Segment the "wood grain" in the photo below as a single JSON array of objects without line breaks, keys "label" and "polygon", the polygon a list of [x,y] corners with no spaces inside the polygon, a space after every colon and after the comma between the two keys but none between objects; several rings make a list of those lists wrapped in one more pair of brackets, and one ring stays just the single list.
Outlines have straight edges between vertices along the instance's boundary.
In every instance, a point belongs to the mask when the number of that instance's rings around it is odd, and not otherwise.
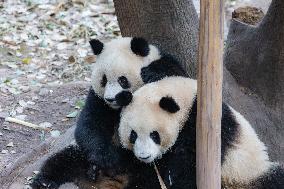
[{"label": "wood grain", "polygon": [[198,85],[198,102],[197,115],[196,148],[197,152],[196,156],[197,164],[197,189],[221,189],[221,125],[222,103],[222,86],[223,66],[222,62],[223,50],[223,16],[224,18],[223,0],[201,0],[199,46]]}]

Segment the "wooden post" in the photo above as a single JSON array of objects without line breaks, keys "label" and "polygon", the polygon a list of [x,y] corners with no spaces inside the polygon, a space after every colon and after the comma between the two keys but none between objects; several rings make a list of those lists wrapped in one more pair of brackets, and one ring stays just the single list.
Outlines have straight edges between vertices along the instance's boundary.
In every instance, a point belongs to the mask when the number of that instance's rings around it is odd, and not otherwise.
[{"label": "wooden post", "polygon": [[221,126],[222,104],[222,96],[223,54],[223,0],[200,0],[200,24],[199,47],[198,83],[198,93],[197,97],[198,101],[197,114],[196,140],[197,182],[197,189],[221,189]]}]

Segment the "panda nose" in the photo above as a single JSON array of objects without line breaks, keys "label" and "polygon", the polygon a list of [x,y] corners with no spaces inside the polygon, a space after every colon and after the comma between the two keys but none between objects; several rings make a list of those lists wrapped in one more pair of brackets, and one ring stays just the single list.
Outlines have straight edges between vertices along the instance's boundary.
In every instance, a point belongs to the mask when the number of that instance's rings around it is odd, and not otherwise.
[{"label": "panda nose", "polygon": [[115,98],[105,98],[105,100],[111,103],[115,101]]}]

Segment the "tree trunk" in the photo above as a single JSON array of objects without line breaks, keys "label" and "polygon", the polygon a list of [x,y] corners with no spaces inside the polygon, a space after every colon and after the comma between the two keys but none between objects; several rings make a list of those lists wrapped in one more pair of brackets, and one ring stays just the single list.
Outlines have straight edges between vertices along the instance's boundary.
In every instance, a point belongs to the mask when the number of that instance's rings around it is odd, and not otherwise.
[{"label": "tree trunk", "polygon": [[[272,159],[282,161],[284,160],[284,96],[284,0],[273,0],[264,19],[256,27],[234,20],[232,21],[229,32],[224,61],[225,65],[228,70],[226,73],[224,82],[226,99],[248,118],[251,123],[257,131],[263,141],[268,147]],[[239,89],[238,93],[229,82],[237,82],[233,84]],[[244,86],[242,89],[238,85]]]},{"label": "tree trunk", "polygon": [[278,108],[283,110],[284,106],[284,1],[280,0],[274,0],[269,9],[267,14],[257,27],[252,26],[233,20],[228,37],[228,43],[226,57],[225,59],[227,68],[241,85],[250,89],[262,98],[266,102],[267,106]]},{"label": "tree trunk", "polygon": [[196,71],[198,40],[198,17],[192,2],[191,0],[148,0],[114,0],[114,3],[118,20],[121,30],[123,36],[137,36],[144,37],[153,43],[159,46],[162,50],[171,54],[178,58],[190,76],[196,78]]},{"label": "tree trunk", "polygon": [[[223,96],[225,101],[245,116],[256,130],[263,142],[267,145],[270,156],[273,160],[283,161],[284,157],[284,130],[283,126],[284,120],[284,53],[283,49],[284,45],[284,1],[280,0],[273,0],[271,6],[263,20],[257,27],[250,26],[233,20],[232,22],[227,40],[224,62],[225,66],[224,71]],[[197,49],[198,29],[198,18],[192,2],[192,0],[183,0],[179,1],[171,0],[157,0],[153,1],[147,0],[114,0],[116,12],[121,30],[123,36],[142,36],[161,47],[165,51],[177,56],[192,77],[196,78]]]}]

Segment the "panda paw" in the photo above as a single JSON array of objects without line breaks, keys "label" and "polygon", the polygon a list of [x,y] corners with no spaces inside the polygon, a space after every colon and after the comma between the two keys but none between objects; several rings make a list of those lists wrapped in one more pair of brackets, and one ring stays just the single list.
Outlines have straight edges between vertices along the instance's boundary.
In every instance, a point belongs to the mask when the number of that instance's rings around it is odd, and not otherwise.
[{"label": "panda paw", "polygon": [[114,150],[106,150],[105,152],[101,153],[94,154],[90,156],[89,160],[93,165],[97,165],[98,167],[102,169],[106,169],[115,168],[119,166],[119,154]]},{"label": "panda paw", "polygon": [[35,178],[30,186],[33,189],[58,189],[59,187],[60,186],[56,183],[50,180],[40,176],[39,176]]},{"label": "panda paw", "polygon": [[99,168],[103,169],[107,169],[111,168],[116,167],[118,162],[117,160],[113,160],[112,158],[106,157],[102,155],[98,155],[100,156],[96,156],[95,158],[90,158],[90,162],[91,162],[99,166]]}]

